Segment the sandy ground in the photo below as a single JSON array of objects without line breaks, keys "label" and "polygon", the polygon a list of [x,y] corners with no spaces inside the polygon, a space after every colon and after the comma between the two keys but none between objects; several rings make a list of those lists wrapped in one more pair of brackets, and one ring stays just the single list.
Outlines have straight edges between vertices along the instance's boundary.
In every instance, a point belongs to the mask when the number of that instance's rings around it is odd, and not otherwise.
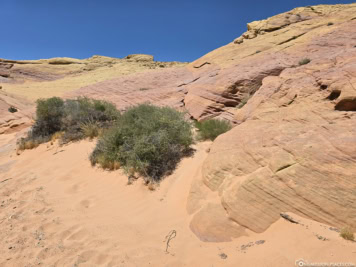
[{"label": "sandy ground", "polygon": [[[83,141],[61,147],[57,145],[44,145],[16,156],[15,148],[16,134],[0,135],[0,266],[210,266],[295,266],[295,260],[302,259],[310,263],[356,263],[356,243],[342,239],[337,232],[328,226],[290,214],[301,223],[293,224],[281,218],[265,232],[260,234],[253,233],[226,243],[209,243],[200,241],[189,229],[190,217],[185,209],[192,179],[199,179],[200,167],[207,155],[208,143],[198,143],[194,157],[184,158],[174,173],[163,181],[158,189],[151,192],[139,179],[133,185],[127,185],[127,177],[119,171],[109,172],[91,167],[88,157],[96,142]],[[174,229],[177,235],[171,240],[167,254],[165,238]]]}]

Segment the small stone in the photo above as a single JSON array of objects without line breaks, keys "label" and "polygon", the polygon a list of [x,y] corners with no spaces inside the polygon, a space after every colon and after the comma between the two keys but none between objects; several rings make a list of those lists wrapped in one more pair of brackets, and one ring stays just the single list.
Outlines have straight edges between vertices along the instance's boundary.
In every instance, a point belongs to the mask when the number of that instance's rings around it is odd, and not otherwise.
[{"label": "small stone", "polygon": [[338,228],[334,227],[329,227],[329,230],[334,231],[339,233],[340,231]]},{"label": "small stone", "polygon": [[259,240],[254,243],[257,245],[264,244],[265,242],[265,240]]},{"label": "small stone", "polygon": [[226,259],[228,256],[224,253],[222,253],[218,255],[223,259]]},{"label": "small stone", "polygon": [[234,40],[235,45],[236,44],[240,44],[243,43],[244,38],[242,36],[237,38]]}]

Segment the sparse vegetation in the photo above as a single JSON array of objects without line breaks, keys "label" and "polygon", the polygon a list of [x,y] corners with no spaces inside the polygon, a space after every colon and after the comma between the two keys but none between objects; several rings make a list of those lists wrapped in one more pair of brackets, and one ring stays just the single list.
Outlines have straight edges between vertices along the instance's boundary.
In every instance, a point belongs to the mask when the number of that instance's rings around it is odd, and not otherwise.
[{"label": "sparse vegetation", "polygon": [[354,239],[354,234],[350,228],[346,227],[346,228],[341,229],[340,234],[340,236],[346,240],[349,240],[354,241],[355,237]]},{"label": "sparse vegetation", "polygon": [[37,101],[36,114],[36,118],[35,123],[25,138],[21,138],[18,143],[19,149],[30,149],[35,147],[42,143],[52,140],[59,139],[64,143],[81,139],[88,137],[93,138],[99,135],[100,129],[107,128],[113,124],[113,122],[117,120],[120,115],[114,105],[105,101],[89,99],[83,97],[73,100],[63,100],[57,97],[53,97],[48,99],[41,99]]},{"label": "sparse vegetation", "polygon": [[332,22],[328,22],[327,26],[331,26],[335,24]]},{"label": "sparse vegetation", "polygon": [[308,58],[303,58],[305,59],[301,59],[299,62],[300,67],[302,65],[304,65],[309,63],[312,61]]},{"label": "sparse vegetation", "polygon": [[84,136],[90,139],[92,139],[98,136],[101,132],[102,131],[98,123],[94,121],[87,121],[89,122],[84,122],[80,124],[80,129]]},{"label": "sparse vegetation", "polygon": [[251,96],[249,95],[247,95],[247,96],[243,98],[239,104],[237,106],[238,109],[242,108],[248,101],[249,100]]},{"label": "sparse vegetation", "polygon": [[228,131],[232,128],[230,123],[226,121],[215,119],[209,119],[204,121],[198,122],[196,122],[196,126],[199,131],[198,134],[198,138],[201,140],[215,140],[216,137]]},{"label": "sparse vegetation", "polygon": [[129,109],[120,117],[112,128],[104,132],[99,139],[96,147],[90,157],[92,165],[99,164],[102,168],[113,170],[122,167],[129,176],[138,174],[144,177],[149,181],[156,182],[173,170],[180,159],[189,152],[189,148],[193,141],[192,130],[191,123],[184,118],[184,114],[167,107],[157,107],[147,104],[143,104]]}]

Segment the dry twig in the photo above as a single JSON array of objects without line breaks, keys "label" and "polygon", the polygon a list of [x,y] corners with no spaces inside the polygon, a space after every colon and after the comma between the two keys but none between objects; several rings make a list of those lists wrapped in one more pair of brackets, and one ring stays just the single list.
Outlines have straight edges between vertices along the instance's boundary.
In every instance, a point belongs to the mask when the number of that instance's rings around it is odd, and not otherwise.
[{"label": "dry twig", "polygon": [[176,237],[176,230],[171,230],[165,238],[166,239],[162,242],[166,242],[166,253],[170,253],[168,251],[168,249],[170,246],[169,244],[172,239]]}]

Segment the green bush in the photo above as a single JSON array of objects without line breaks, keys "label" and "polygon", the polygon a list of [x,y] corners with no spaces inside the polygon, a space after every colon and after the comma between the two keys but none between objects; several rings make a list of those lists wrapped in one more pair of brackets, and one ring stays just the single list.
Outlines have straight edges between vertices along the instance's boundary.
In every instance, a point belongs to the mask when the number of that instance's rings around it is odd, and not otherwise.
[{"label": "green bush", "polygon": [[354,241],[355,237],[354,239],[354,234],[352,230],[351,229],[346,227],[346,228],[341,229],[340,236],[346,240],[349,240]]},{"label": "green bush", "polygon": [[193,142],[192,128],[190,123],[184,118],[184,114],[167,107],[157,107],[147,104],[142,104],[135,107],[130,108],[121,116],[113,127],[105,132],[99,139],[96,147],[90,157],[92,165],[98,164],[107,169],[115,169],[121,165],[130,176],[137,173],[154,181],[160,180],[163,176],[168,174],[173,170],[180,159],[189,151],[189,147]]},{"label": "green bush", "polygon": [[98,123],[91,121],[87,121],[89,122],[81,123],[80,127],[82,134],[83,132],[84,137],[86,137],[90,139],[92,139],[98,136],[99,136],[100,132],[101,132],[101,128],[99,127]]},{"label": "green bush", "polygon": [[305,59],[301,59],[299,62],[300,67],[302,65],[304,65],[309,63],[312,61],[308,58],[303,58]]},{"label": "green bush", "polygon": [[81,97],[74,100],[63,100],[58,97],[53,97],[48,99],[41,99],[37,101],[36,114],[35,122],[28,134],[26,138],[21,138],[18,143],[20,149],[32,148],[42,143],[49,141],[56,133],[61,132],[60,141],[64,143],[81,139],[86,137],[93,138],[99,134],[101,128],[107,128],[110,126],[119,118],[120,114],[114,105],[105,101],[97,100]]},{"label": "green bush", "polygon": [[79,98],[74,100],[66,100],[65,105],[65,110],[64,115],[62,119],[62,127],[61,129],[64,133],[62,137],[62,142],[67,142],[75,140],[79,140],[88,137],[93,138],[99,134],[99,128],[107,128],[111,126],[113,122],[117,120],[120,115],[115,106],[112,104],[105,101],[86,98]]},{"label": "green bush", "polygon": [[47,99],[40,99],[37,101],[36,114],[36,120],[34,125],[32,129],[32,133],[34,137],[39,137],[50,136],[56,132],[61,130],[61,120],[64,114],[64,102],[61,98],[55,97]]},{"label": "green bush", "polygon": [[199,139],[204,140],[215,140],[216,137],[228,131],[232,128],[230,123],[226,121],[215,119],[209,119],[204,121],[198,122],[196,122],[196,128],[199,130],[198,135]]}]

